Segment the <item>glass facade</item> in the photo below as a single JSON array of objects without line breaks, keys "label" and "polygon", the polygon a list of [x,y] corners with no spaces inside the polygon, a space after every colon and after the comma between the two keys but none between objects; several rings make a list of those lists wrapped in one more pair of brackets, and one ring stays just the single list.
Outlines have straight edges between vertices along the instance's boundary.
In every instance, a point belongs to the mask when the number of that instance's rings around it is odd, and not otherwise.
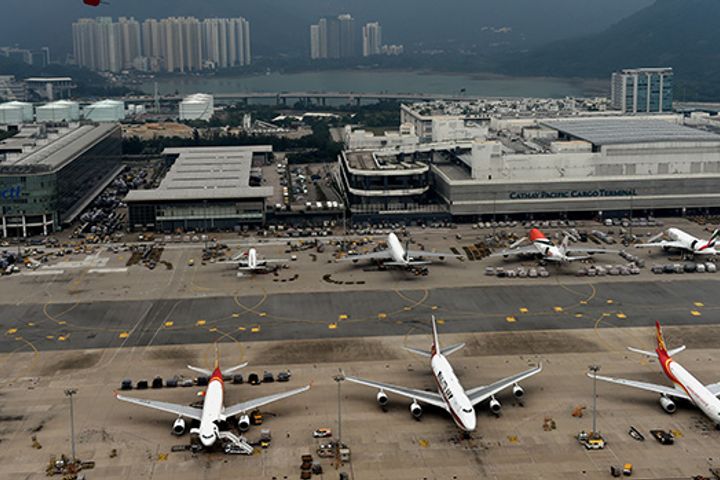
[{"label": "glass facade", "polygon": [[226,230],[242,224],[260,224],[264,222],[264,199],[253,199],[246,201],[226,201],[212,200],[204,202],[202,200],[192,201],[162,202],[134,202],[128,204],[130,224],[131,228],[150,228],[157,231],[170,232],[196,230]]},{"label": "glass facade", "polygon": [[613,107],[629,113],[636,113],[645,112],[650,113],[671,112],[673,96],[673,74],[670,68],[650,68],[648,69],[631,69],[613,73],[611,80],[611,102]]}]

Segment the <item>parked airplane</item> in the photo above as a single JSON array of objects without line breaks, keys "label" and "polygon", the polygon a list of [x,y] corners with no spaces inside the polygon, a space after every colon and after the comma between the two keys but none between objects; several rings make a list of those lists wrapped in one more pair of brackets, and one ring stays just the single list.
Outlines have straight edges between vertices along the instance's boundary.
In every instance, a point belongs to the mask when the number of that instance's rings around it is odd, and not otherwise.
[{"label": "parked airplane", "polygon": [[656,241],[659,237],[663,235],[662,233],[650,239],[648,243],[636,245],[636,248],[651,248],[660,247],[667,250],[672,249],[680,250],[691,255],[716,255],[719,253],[715,246],[720,236],[720,229],[714,230],[709,240],[698,239],[694,236],[676,228],[669,228],[665,233],[670,240],[664,240]]},{"label": "parked airplane", "polygon": [[[657,359],[664,373],[675,386],[671,387],[638,381],[619,378],[607,377],[598,375],[597,379],[612,383],[628,386],[660,394],[659,403],[667,413],[674,413],[677,407],[673,399],[681,399],[688,400],[695,405],[716,424],[720,425],[720,401],[717,397],[720,393],[720,383],[704,385],[684,368],[673,360],[672,356],[685,350],[685,345],[667,351],[660,324],[656,321],[656,331],[657,347],[655,352],[646,351],[629,347],[630,351]],[[592,378],[593,374],[587,373]]]},{"label": "parked airplane", "polygon": [[[500,256],[507,257],[511,255],[530,256],[539,256],[543,261],[560,263],[564,263],[587,259],[592,255],[598,253],[613,253],[612,250],[593,248],[575,247],[569,246],[570,237],[566,235],[559,246],[556,245],[550,240],[537,228],[532,228],[527,236],[514,243],[507,249],[492,254],[491,256]],[[533,244],[526,246],[519,246],[523,243],[528,240]]]},{"label": "parked airplane", "polygon": [[241,432],[249,429],[250,425],[249,412],[264,405],[278,401],[307,391],[311,387],[307,386],[238,403],[228,407],[224,407],[224,385],[223,376],[229,375],[247,365],[243,364],[224,370],[220,370],[217,358],[213,371],[188,365],[188,368],[203,375],[209,376],[209,382],[203,396],[203,407],[199,408],[184,405],[125,396],[116,393],[116,398],[123,401],[178,415],[178,417],[173,424],[172,433],[179,436],[186,432],[186,419],[199,421],[199,428],[191,428],[190,433],[197,436],[204,447],[208,448],[214,445],[218,440],[222,440],[241,449],[247,453],[252,453],[252,448],[241,438],[229,431],[220,431],[220,423],[237,416],[237,426]]},{"label": "parked airplane", "polygon": [[423,412],[419,402],[439,407],[449,412],[459,428],[467,432],[475,431],[476,426],[475,406],[489,399],[490,410],[497,415],[501,409],[501,403],[495,399],[495,395],[511,386],[513,394],[518,400],[524,396],[524,390],[517,383],[542,371],[542,365],[497,381],[489,385],[476,387],[468,390],[464,390],[446,357],[464,347],[464,343],[449,346],[441,349],[434,315],[432,321],[433,342],[430,351],[406,347],[409,351],[429,358],[432,371],[437,387],[437,392],[409,388],[382,383],[351,376],[345,376],[345,380],[378,389],[377,402],[382,406],[388,405],[387,391],[411,399],[410,411],[414,417],[419,418]]},{"label": "parked airplane", "polygon": [[433,262],[427,260],[422,260],[426,258],[436,258],[443,259],[450,256],[457,256],[456,254],[439,252],[430,252],[419,250],[408,250],[408,242],[404,248],[396,234],[391,232],[388,236],[386,242],[388,247],[380,251],[363,254],[351,255],[342,259],[344,261],[375,260],[379,261],[385,266],[399,267],[410,270],[428,265]]},{"label": "parked airplane", "polygon": [[238,270],[256,272],[263,271],[267,271],[271,265],[275,265],[287,263],[288,259],[269,259],[259,258],[255,248],[250,248],[248,252],[237,255],[227,262],[238,265]]}]

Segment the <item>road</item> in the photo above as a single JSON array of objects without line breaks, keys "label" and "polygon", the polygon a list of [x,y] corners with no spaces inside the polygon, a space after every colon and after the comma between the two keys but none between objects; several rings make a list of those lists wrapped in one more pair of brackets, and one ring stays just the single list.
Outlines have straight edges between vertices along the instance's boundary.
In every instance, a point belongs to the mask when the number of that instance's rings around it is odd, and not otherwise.
[{"label": "road", "polygon": [[74,303],[36,303],[4,305],[0,317],[0,352],[54,350],[204,343],[216,341],[236,342],[418,334],[428,332],[430,314],[437,315],[444,333],[483,332],[508,332],[528,330],[592,328],[610,326],[649,326],[656,320],[672,325],[718,323],[716,312],[720,307],[718,296],[718,281],[710,279],[614,283],[558,284],[440,288],[413,290],[372,290],[312,293],[307,292],[150,300],[105,301]]}]

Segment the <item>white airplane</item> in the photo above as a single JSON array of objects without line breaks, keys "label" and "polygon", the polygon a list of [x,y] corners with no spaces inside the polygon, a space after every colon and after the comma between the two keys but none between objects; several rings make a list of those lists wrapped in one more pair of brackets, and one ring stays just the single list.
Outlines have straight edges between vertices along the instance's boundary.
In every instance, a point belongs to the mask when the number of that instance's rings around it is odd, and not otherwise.
[{"label": "white airplane", "polygon": [[345,376],[345,380],[378,389],[377,401],[382,407],[388,404],[388,398],[385,392],[393,393],[411,399],[410,411],[414,417],[420,418],[423,412],[419,402],[435,406],[443,409],[450,413],[457,426],[464,431],[471,432],[476,429],[476,415],[474,407],[488,399],[490,410],[496,414],[500,414],[501,404],[494,396],[501,391],[511,386],[513,394],[518,400],[525,394],[523,389],[517,383],[536,374],[542,370],[542,365],[497,381],[489,385],[464,390],[446,357],[464,347],[464,343],[453,345],[441,349],[439,342],[434,315],[432,319],[433,342],[430,351],[406,347],[409,351],[430,358],[431,369],[437,386],[437,392],[409,388],[382,383],[351,376]]},{"label": "white airplane", "polygon": [[227,443],[235,445],[247,453],[252,453],[252,448],[241,438],[229,431],[221,431],[219,423],[237,416],[237,426],[242,433],[250,428],[250,420],[247,412],[268,404],[305,392],[309,389],[309,385],[291,390],[238,403],[228,407],[224,407],[224,386],[223,375],[228,375],[247,365],[243,364],[224,370],[219,369],[219,363],[216,359],[213,371],[188,365],[188,368],[209,377],[208,386],[204,392],[202,408],[170,403],[124,396],[116,393],[116,398],[123,401],[178,415],[172,427],[172,433],[179,436],[186,432],[186,419],[199,421],[199,428],[192,428],[189,433],[199,436],[200,441],[204,447],[208,448],[212,446],[219,440],[223,440]]},{"label": "white airplane", "polygon": [[[569,246],[569,236],[565,236],[561,244],[557,246],[550,240],[537,228],[532,228],[527,236],[512,244],[509,249],[504,250],[492,254],[491,257],[502,256],[506,258],[511,255],[530,256],[539,256],[543,260],[548,262],[565,263],[588,259],[592,255],[598,253],[612,253],[615,251],[606,249],[575,247]],[[526,246],[519,246],[523,243],[528,240],[533,244]]]},{"label": "white airplane", "polygon": [[663,235],[662,233],[650,239],[648,243],[636,245],[636,248],[649,248],[660,247],[664,249],[675,249],[680,250],[691,255],[716,255],[720,252],[714,248],[720,235],[720,229],[714,230],[709,240],[699,239],[677,228],[669,228],[665,233],[670,240],[664,240],[656,241],[659,237]]},{"label": "white airplane", "polygon": [[289,261],[286,259],[270,259],[258,258],[257,250],[254,248],[250,248],[248,252],[244,252],[232,258],[228,263],[236,264],[239,270],[255,272],[268,270],[271,265],[283,264]]},{"label": "white airplane", "polygon": [[[656,322],[657,347],[655,352],[646,351],[629,347],[630,351],[657,359],[664,373],[674,385],[673,387],[619,378],[607,377],[598,375],[596,379],[608,382],[632,387],[660,394],[659,403],[667,413],[673,413],[678,409],[673,399],[681,399],[688,400],[696,406],[716,424],[720,426],[720,401],[717,397],[720,393],[720,383],[704,385],[684,368],[673,360],[672,356],[684,350],[684,345],[668,351],[665,344],[660,324]],[[592,378],[593,374],[587,373]]]},{"label": "white airplane", "polygon": [[440,252],[430,252],[418,250],[408,250],[408,242],[404,248],[396,234],[391,232],[387,238],[387,248],[379,251],[363,254],[351,255],[340,260],[343,261],[376,260],[381,261],[384,266],[391,266],[409,269],[424,266],[432,263],[428,260],[419,260],[423,258],[438,258],[443,259],[450,256],[457,256],[456,254]]}]

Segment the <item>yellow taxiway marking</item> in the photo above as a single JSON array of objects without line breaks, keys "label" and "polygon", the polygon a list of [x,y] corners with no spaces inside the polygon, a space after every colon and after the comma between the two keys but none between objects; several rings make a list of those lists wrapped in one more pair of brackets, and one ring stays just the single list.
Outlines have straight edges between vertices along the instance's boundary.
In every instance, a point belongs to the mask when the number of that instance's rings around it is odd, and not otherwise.
[{"label": "yellow taxiway marking", "polygon": [[18,331],[17,328],[11,328],[6,331],[7,336],[8,335],[12,335],[16,333]]},{"label": "yellow taxiway marking", "polygon": [[602,317],[610,317],[611,315],[611,313],[605,312],[603,314],[602,312]]},{"label": "yellow taxiway marking", "polygon": [[510,443],[514,444],[518,443],[518,437],[515,435],[510,435],[507,437],[509,442]]},{"label": "yellow taxiway marking", "polygon": [[696,307],[704,307],[704,303],[700,302],[695,302],[692,304]]},{"label": "yellow taxiway marking", "polygon": [[36,325],[32,322],[27,322],[27,326],[30,327],[32,327]]},{"label": "yellow taxiway marking", "polygon": [[218,331],[217,327],[212,327],[208,329],[209,332],[214,333]]},{"label": "yellow taxiway marking", "polygon": [[333,330],[337,328],[337,323],[331,323],[329,324],[328,325],[328,329],[329,329]]},{"label": "yellow taxiway marking", "polygon": [[425,448],[427,448],[429,445],[429,441],[425,439],[420,439],[419,442],[420,447]]},{"label": "yellow taxiway marking", "polygon": [[206,325],[206,320],[199,320],[196,322],[196,326],[202,326]]},{"label": "yellow taxiway marking", "polygon": [[404,306],[403,309],[404,311],[408,311],[412,310],[412,307],[410,306]]},{"label": "yellow taxiway marking", "polygon": [[441,325],[445,324],[445,320],[443,319],[437,319],[436,322],[437,324]]},{"label": "yellow taxiway marking", "polygon": [[626,314],[625,314],[621,312],[616,314],[616,317],[620,319],[625,319],[627,318]]},{"label": "yellow taxiway marking", "polygon": [[251,328],[251,332],[254,333],[259,333],[260,331],[260,326],[255,326]]},{"label": "yellow taxiway marking", "polygon": [[240,315],[239,313],[233,313],[232,316],[233,318],[237,318],[241,316]]},{"label": "yellow taxiway marking", "polygon": [[608,304],[612,304],[615,302],[611,299],[609,299],[605,302]]},{"label": "yellow taxiway marking", "polygon": [[166,321],[165,323],[164,321],[164,326],[170,328],[168,327],[172,327],[174,324],[174,322],[172,321]]},{"label": "yellow taxiway marking", "polygon": [[557,313],[559,313],[564,311],[563,307],[557,306],[555,306],[553,310]]},{"label": "yellow taxiway marking", "polygon": [[512,323],[516,322],[516,318],[513,316],[506,316],[506,318],[505,318],[507,322]]},{"label": "yellow taxiway marking", "polygon": [[237,330],[241,331],[245,331],[246,329],[245,327],[241,326],[237,328],[239,329]]},{"label": "yellow taxiway marking", "polygon": [[524,313],[523,314],[528,313],[528,308],[524,307],[522,307],[519,309],[520,313]]},{"label": "yellow taxiway marking", "polygon": [[435,311],[439,308],[438,307],[437,305],[433,305],[432,307],[431,305],[431,310]]},{"label": "yellow taxiway marking", "polygon": [[341,320],[346,320],[348,319],[348,315],[346,314],[343,314],[339,315],[338,319]]},{"label": "yellow taxiway marking", "polygon": [[67,339],[67,337],[65,336],[58,336],[57,339],[59,341],[66,341]]},{"label": "yellow taxiway marking", "polygon": [[701,312],[700,312],[696,310],[691,310],[690,312],[692,316],[699,317],[701,316]]},{"label": "yellow taxiway marking", "polygon": [[387,314],[385,313],[379,313],[378,315],[378,319],[385,319],[387,318]]},{"label": "yellow taxiway marking", "polygon": [[119,334],[119,338],[121,339],[125,339],[129,337],[129,333],[127,332],[122,332]]},{"label": "yellow taxiway marking", "polygon": [[576,313],[575,316],[577,318],[582,318],[583,316],[583,314],[581,313]]},{"label": "yellow taxiway marking", "polygon": [[49,335],[45,337],[47,338],[45,339],[52,340],[55,338],[53,335]]},{"label": "yellow taxiway marking", "polygon": [[588,301],[586,300],[581,300],[579,303],[582,305],[587,305],[588,303]]},{"label": "yellow taxiway marking", "polygon": [[267,316],[267,312],[261,312],[257,314],[261,317],[265,317]]},{"label": "yellow taxiway marking", "polygon": [[65,325],[67,322],[63,320],[59,321],[56,323],[59,325]]},{"label": "yellow taxiway marking", "polygon": [[671,430],[671,434],[672,433],[674,437],[678,438],[682,438],[683,436],[682,432],[678,431],[680,430],[674,430],[675,429]]}]

